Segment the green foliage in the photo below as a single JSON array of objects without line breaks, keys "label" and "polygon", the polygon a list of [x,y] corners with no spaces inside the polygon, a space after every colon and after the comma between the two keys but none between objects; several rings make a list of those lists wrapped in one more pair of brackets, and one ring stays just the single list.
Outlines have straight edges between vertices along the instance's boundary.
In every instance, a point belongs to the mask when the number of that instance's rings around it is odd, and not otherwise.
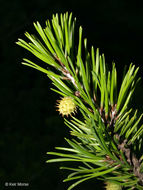
[{"label": "green foliage", "polygon": [[53,155],[58,157],[47,161],[48,163],[70,161],[79,163],[78,167],[72,168],[63,167],[60,169],[66,169],[72,172],[64,181],[77,180],[67,189],[70,190],[82,182],[95,177],[101,180],[107,180],[120,185],[131,190],[134,187],[138,189],[142,189],[143,182],[142,163],[143,156],[141,151],[142,147],[142,143],[143,125],[140,124],[142,116],[138,116],[136,110],[135,112],[130,108],[130,104],[133,93],[137,84],[140,79],[137,75],[139,68],[135,68],[135,65],[131,64],[128,70],[123,76],[123,80],[120,87],[117,87],[117,73],[115,63],[112,64],[112,71],[108,70],[105,60],[104,54],[100,55],[98,48],[95,53],[94,47],[92,47],[90,52],[87,47],[87,39],[83,39],[82,34],[82,27],[79,27],[79,40],[77,44],[74,39],[76,19],[72,19],[72,15],[67,13],[62,15],[54,14],[51,22],[48,20],[44,29],[38,22],[33,24],[39,35],[40,39],[35,36],[28,33],[25,34],[30,41],[30,43],[20,39],[17,43],[18,45],[22,46],[48,65],[49,66],[44,68],[25,58],[23,64],[36,69],[46,74],[51,80],[56,89],[51,89],[63,96],[69,96],[73,98],[78,108],[78,112],[82,113],[82,119],[77,118],[72,116],[71,119],[65,119],[65,123],[69,127],[71,135],[74,136],[72,140],[66,139],[67,142],[70,148],[64,147],[57,147],[58,152],[48,152],[49,155]]}]

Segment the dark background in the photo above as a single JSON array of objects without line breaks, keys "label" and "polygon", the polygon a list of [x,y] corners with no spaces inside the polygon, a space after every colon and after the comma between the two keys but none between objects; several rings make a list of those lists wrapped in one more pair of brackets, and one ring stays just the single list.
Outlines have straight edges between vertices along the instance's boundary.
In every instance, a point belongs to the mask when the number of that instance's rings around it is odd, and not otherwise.
[{"label": "dark background", "polygon": [[[64,137],[69,135],[67,127],[63,125],[63,120],[55,110],[55,102],[60,97],[50,90],[51,84],[48,78],[39,72],[21,65],[22,57],[30,57],[30,54],[15,44],[18,38],[24,38],[24,31],[35,33],[32,22],[37,21],[43,24],[46,19],[50,19],[53,13],[63,13],[67,11],[72,11],[77,18],[77,23],[83,26],[85,36],[87,36],[89,45],[93,45],[100,48],[100,51],[105,53],[106,61],[110,64],[114,60],[118,69],[119,77],[125,64],[129,65],[132,61],[138,66],[140,66],[140,77],[143,72],[142,62],[143,48],[142,49],[143,35],[143,15],[142,6],[138,3],[122,0],[104,0],[97,1],[73,0],[69,1],[65,0],[56,1],[52,0],[28,0],[6,0],[1,2],[0,7],[0,82],[1,86],[0,95],[0,169],[0,189],[5,189],[4,182],[25,182],[30,184],[27,189],[34,190],[64,190],[70,184],[65,184],[61,181],[66,177],[67,172],[61,171],[57,168],[63,164],[46,164],[45,161],[49,158],[46,154],[47,151],[53,151],[55,146],[60,146],[64,145]],[[102,189],[99,182],[91,180],[75,188],[79,190],[96,189]],[[142,97],[143,89],[142,82],[135,95],[133,101],[137,101],[133,106],[138,107],[141,112],[142,108]],[[10,187],[6,189],[17,189]],[[21,189],[25,189],[23,186]]]}]

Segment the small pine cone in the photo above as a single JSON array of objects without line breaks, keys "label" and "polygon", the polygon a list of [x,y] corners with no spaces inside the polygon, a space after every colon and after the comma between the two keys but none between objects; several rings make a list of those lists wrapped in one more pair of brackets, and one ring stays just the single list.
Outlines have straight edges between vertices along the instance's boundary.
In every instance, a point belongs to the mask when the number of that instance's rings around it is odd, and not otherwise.
[{"label": "small pine cone", "polygon": [[73,98],[68,96],[69,97],[64,97],[60,100],[58,100],[57,108],[58,108],[57,112],[58,110],[61,115],[62,113],[62,117],[63,116],[67,115],[65,116],[71,115],[71,114],[76,112],[76,105]]},{"label": "small pine cone", "polygon": [[106,185],[105,189],[108,190],[122,190],[122,187],[119,185],[115,183],[108,181],[104,183],[106,184]]}]

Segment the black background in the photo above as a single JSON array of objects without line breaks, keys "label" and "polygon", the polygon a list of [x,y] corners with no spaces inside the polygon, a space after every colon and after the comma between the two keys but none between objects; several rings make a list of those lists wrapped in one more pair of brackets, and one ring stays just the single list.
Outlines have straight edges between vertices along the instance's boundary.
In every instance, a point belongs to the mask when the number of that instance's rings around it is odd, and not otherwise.
[{"label": "black background", "polygon": [[[143,47],[142,49],[143,35],[143,13],[141,4],[129,1],[119,0],[104,0],[97,1],[73,0],[69,1],[65,0],[58,1],[50,0],[28,0],[6,0],[1,2],[0,9],[0,82],[1,86],[0,95],[0,169],[0,189],[6,189],[4,182],[21,182],[30,183],[27,189],[34,190],[64,190],[70,183],[66,184],[62,182],[67,173],[57,168],[63,164],[46,164],[45,161],[49,158],[46,154],[47,151],[53,151],[55,146],[61,146],[65,144],[64,137],[68,137],[68,131],[67,127],[63,125],[63,120],[55,110],[56,101],[60,97],[50,90],[52,86],[48,78],[41,73],[30,68],[24,67],[21,63],[23,57],[30,57],[30,54],[15,44],[18,38],[24,38],[24,31],[36,33],[33,26],[33,22],[38,21],[43,25],[45,20],[51,18],[53,13],[63,13],[67,11],[72,12],[77,19],[77,25],[82,25],[84,30],[84,34],[88,39],[89,46],[94,44],[95,48],[99,47],[101,52],[105,53],[107,63],[111,65],[112,61],[115,61],[118,71],[118,75],[120,78],[124,65],[128,65],[132,62],[141,67],[139,75],[142,77],[143,70],[142,63]],[[143,89],[141,83],[137,90],[133,99],[133,106],[139,108],[139,111],[142,111],[142,97]],[[79,186],[74,189],[83,190],[91,189],[92,190],[104,188],[94,179]],[[16,189],[9,186],[7,189]],[[19,188],[24,190],[24,187]]]}]

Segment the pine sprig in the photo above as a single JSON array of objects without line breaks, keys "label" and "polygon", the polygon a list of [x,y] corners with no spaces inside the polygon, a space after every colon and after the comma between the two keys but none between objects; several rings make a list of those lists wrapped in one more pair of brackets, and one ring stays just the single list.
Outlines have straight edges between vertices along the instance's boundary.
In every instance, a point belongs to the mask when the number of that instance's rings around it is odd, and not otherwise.
[{"label": "pine sprig", "polygon": [[[140,79],[137,75],[139,68],[136,68],[135,65],[131,64],[127,72],[123,74],[123,80],[120,87],[117,84],[117,73],[115,63],[112,64],[112,71],[108,70],[104,54],[100,55],[98,48],[95,53],[94,47],[91,48],[91,52],[88,50],[87,39],[83,39],[83,31],[82,27],[79,27],[79,39],[77,44],[74,36],[77,31],[75,27],[76,19],[72,17],[72,14],[65,13],[67,14],[53,15],[52,20],[46,21],[46,26],[43,28],[38,22],[33,24],[38,33],[39,37],[30,34],[26,32],[25,34],[29,41],[21,40],[20,38],[17,44],[26,49],[46,64],[44,68],[27,59],[23,60],[22,64],[31,67],[44,73],[49,77],[56,89],[51,89],[64,97],[71,97],[74,104],[78,107],[78,111],[81,112],[83,118],[81,120],[72,116],[70,120],[65,118],[65,122],[68,127],[73,138],[72,140],[66,139],[69,147],[60,147],[56,148],[60,152],[48,152],[48,154],[58,157],[48,160],[47,163],[70,161],[79,163],[79,167],[71,168],[62,167],[61,169],[67,169],[73,172],[64,181],[77,180],[69,188],[69,190],[82,182],[92,178],[97,178],[101,180],[108,181],[118,184],[122,187],[130,189],[135,188],[142,189],[143,185],[143,175],[142,171],[143,165],[143,156],[141,151],[142,145],[143,125],[141,124],[142,120],[142,114],[138,117],[137,111],[133,112],[129,105],[134,91],[137,84]],[[139,150],[140,154],[136,154]]]}]

